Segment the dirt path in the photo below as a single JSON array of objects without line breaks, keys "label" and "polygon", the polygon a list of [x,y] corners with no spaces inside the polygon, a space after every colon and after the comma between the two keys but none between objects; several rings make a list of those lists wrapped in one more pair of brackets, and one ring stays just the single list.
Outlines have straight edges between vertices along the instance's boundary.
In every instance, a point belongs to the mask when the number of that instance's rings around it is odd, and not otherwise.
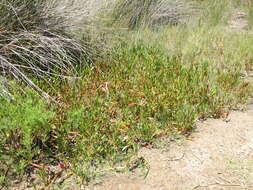
[{"label": "dirt path", "polygon": [[209,119],[207,121],[198,123],[197,131],[189,138],[185,140],[182,144],[174,143],[168,145],[168,151],[165,152],[160,149],[150,149],[144,148],[140,151],[139,156],[143,156],[150,165],[150,170],[147,178],[140,177],[138,172],[129,174],[116,174],[104,180],[104,183],[92,186],[87,189],[106,190],[178,190],[196,189],[200,190],[207,189],[222,189],[230,190],[253,189],[253,105],[251,105],[246,112],[232,112],[226,121],[221,120]]}]

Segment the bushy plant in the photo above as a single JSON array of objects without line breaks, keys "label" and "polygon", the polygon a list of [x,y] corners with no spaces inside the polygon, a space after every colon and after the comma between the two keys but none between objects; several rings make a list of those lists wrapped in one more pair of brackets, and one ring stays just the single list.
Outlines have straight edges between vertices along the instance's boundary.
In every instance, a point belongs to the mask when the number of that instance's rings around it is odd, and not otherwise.
[{"label": "bushy plant", "polygon": [[[49,110],[47,104],[33,91],[27,89],[22,92],[13,92],[12,100],[3,96],[0,96],[0,156],[0,160],[1,166],[0,175],[4,173],[6,178],[10,174],[14,175],[23,173],[25,167],[37,157],[44,151],[48,148],[46,143],[50,137],[50,131],[52,130],[52,126],[50,123],[54,115],[52,111]],[[10,173],[6,172],[9,171]]]}]

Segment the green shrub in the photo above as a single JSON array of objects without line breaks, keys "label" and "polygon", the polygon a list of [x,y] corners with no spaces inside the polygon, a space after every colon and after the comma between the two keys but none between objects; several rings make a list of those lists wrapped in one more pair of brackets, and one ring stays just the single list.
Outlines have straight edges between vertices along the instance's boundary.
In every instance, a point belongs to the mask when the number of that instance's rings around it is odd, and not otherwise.
[{"label": "green shrub", "polygon": [[12,100],[2,96],[0,96],[0,141],[0,158],[1,168],[0,173],[2,174],[8,171],[14,174],[20,174],[24,172],[24,168],[31,162],[40,155],[42,151],[46,150],[47,146],[46,142],[48,141],[50,132],[52,130],[52,126],[50,123],[54,115],[48,108],[45,102],[34,92],[26,88],[25,92],[14,92],[13,95]]}]

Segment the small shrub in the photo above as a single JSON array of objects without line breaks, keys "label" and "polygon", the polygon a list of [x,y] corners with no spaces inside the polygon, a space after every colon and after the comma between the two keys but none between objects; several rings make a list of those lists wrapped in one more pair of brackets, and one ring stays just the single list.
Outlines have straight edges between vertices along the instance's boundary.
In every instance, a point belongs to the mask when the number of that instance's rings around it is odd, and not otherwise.
[{"label": "small shrub", "polygon": [[[50,123],[53,117],[53,113],[48,108],[45,102],[32,91],[27,89],[25,90],[25,94],[21,92],[13,92],[13,100],[0,96],[0,103],[1,107],[0,112],[0,152],[1,174],[9,175],[10,173],[14,175],[23,173],[25,167],[37,157],[41,154],[41,151],[44,151],[47,146],[46,143],[49,138],[50,131],[52,130],[52,126]],[[11,172],[9,173],[5,171],[7,171]]]}]

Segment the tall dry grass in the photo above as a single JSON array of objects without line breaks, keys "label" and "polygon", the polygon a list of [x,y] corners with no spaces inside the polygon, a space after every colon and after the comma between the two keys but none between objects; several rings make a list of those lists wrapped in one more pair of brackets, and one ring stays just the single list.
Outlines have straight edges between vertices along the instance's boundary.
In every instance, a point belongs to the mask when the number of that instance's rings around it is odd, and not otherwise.
[{"label": "tall dry grass", "polygon": [[131,29],[142,28],[158,26],[171,25],[175,25],[187,22],[190,17],[196,12],[196,7],[192,1],[182,0],[118,0],[115,5],[113,15],[113,19],[114,23],[121,25],[127,25],[127,27]]},{"label": "tall dry grass", "polygon": [[[0,75],[5,78],[11,77],[23,81],[38,90],[40,88],[35,85],[31,77],[41,78],[45,79],[45,76],[73,76],[77,67],[80,68],[80,64],[84,64],[93,60],[101,56],[104,51],[111,51],[110,47],[113,41],[117,40],[118,30],[127,28],[132,29],[155,28],[160,26],[177,25],[182,23],[186,24],[194,19],[192,18],[202,19],[201,24],[206,23],[213,26],[225,21],[227,15],[225,13],[231,4],[226,1],[221,2],[217,1],[208,2],[210,1],[173,0],[46,0],[2,0],[0,4],[0,21],[1,25],[0,30]],[[252,11],[249,11],[249,18],[250,16]]]},{"label": "tall dry grass", "polygon": [[57,6],[58,1],[28,0],[3,0],[0,4],[0,21],[1,25],[0,30],[0,75],[5,78],[13,78],[26,83],[37,90],[41,89],[33,82],[32,78],[40,78],[44,79],[48,76],[74,76],[75,68],[80,62],[80,58],[85,50],[87,55],[91,55],[91,51],[88,45],[74,38],[68,31],[68,24],[64,15],[56,14],[55,9]]}]

